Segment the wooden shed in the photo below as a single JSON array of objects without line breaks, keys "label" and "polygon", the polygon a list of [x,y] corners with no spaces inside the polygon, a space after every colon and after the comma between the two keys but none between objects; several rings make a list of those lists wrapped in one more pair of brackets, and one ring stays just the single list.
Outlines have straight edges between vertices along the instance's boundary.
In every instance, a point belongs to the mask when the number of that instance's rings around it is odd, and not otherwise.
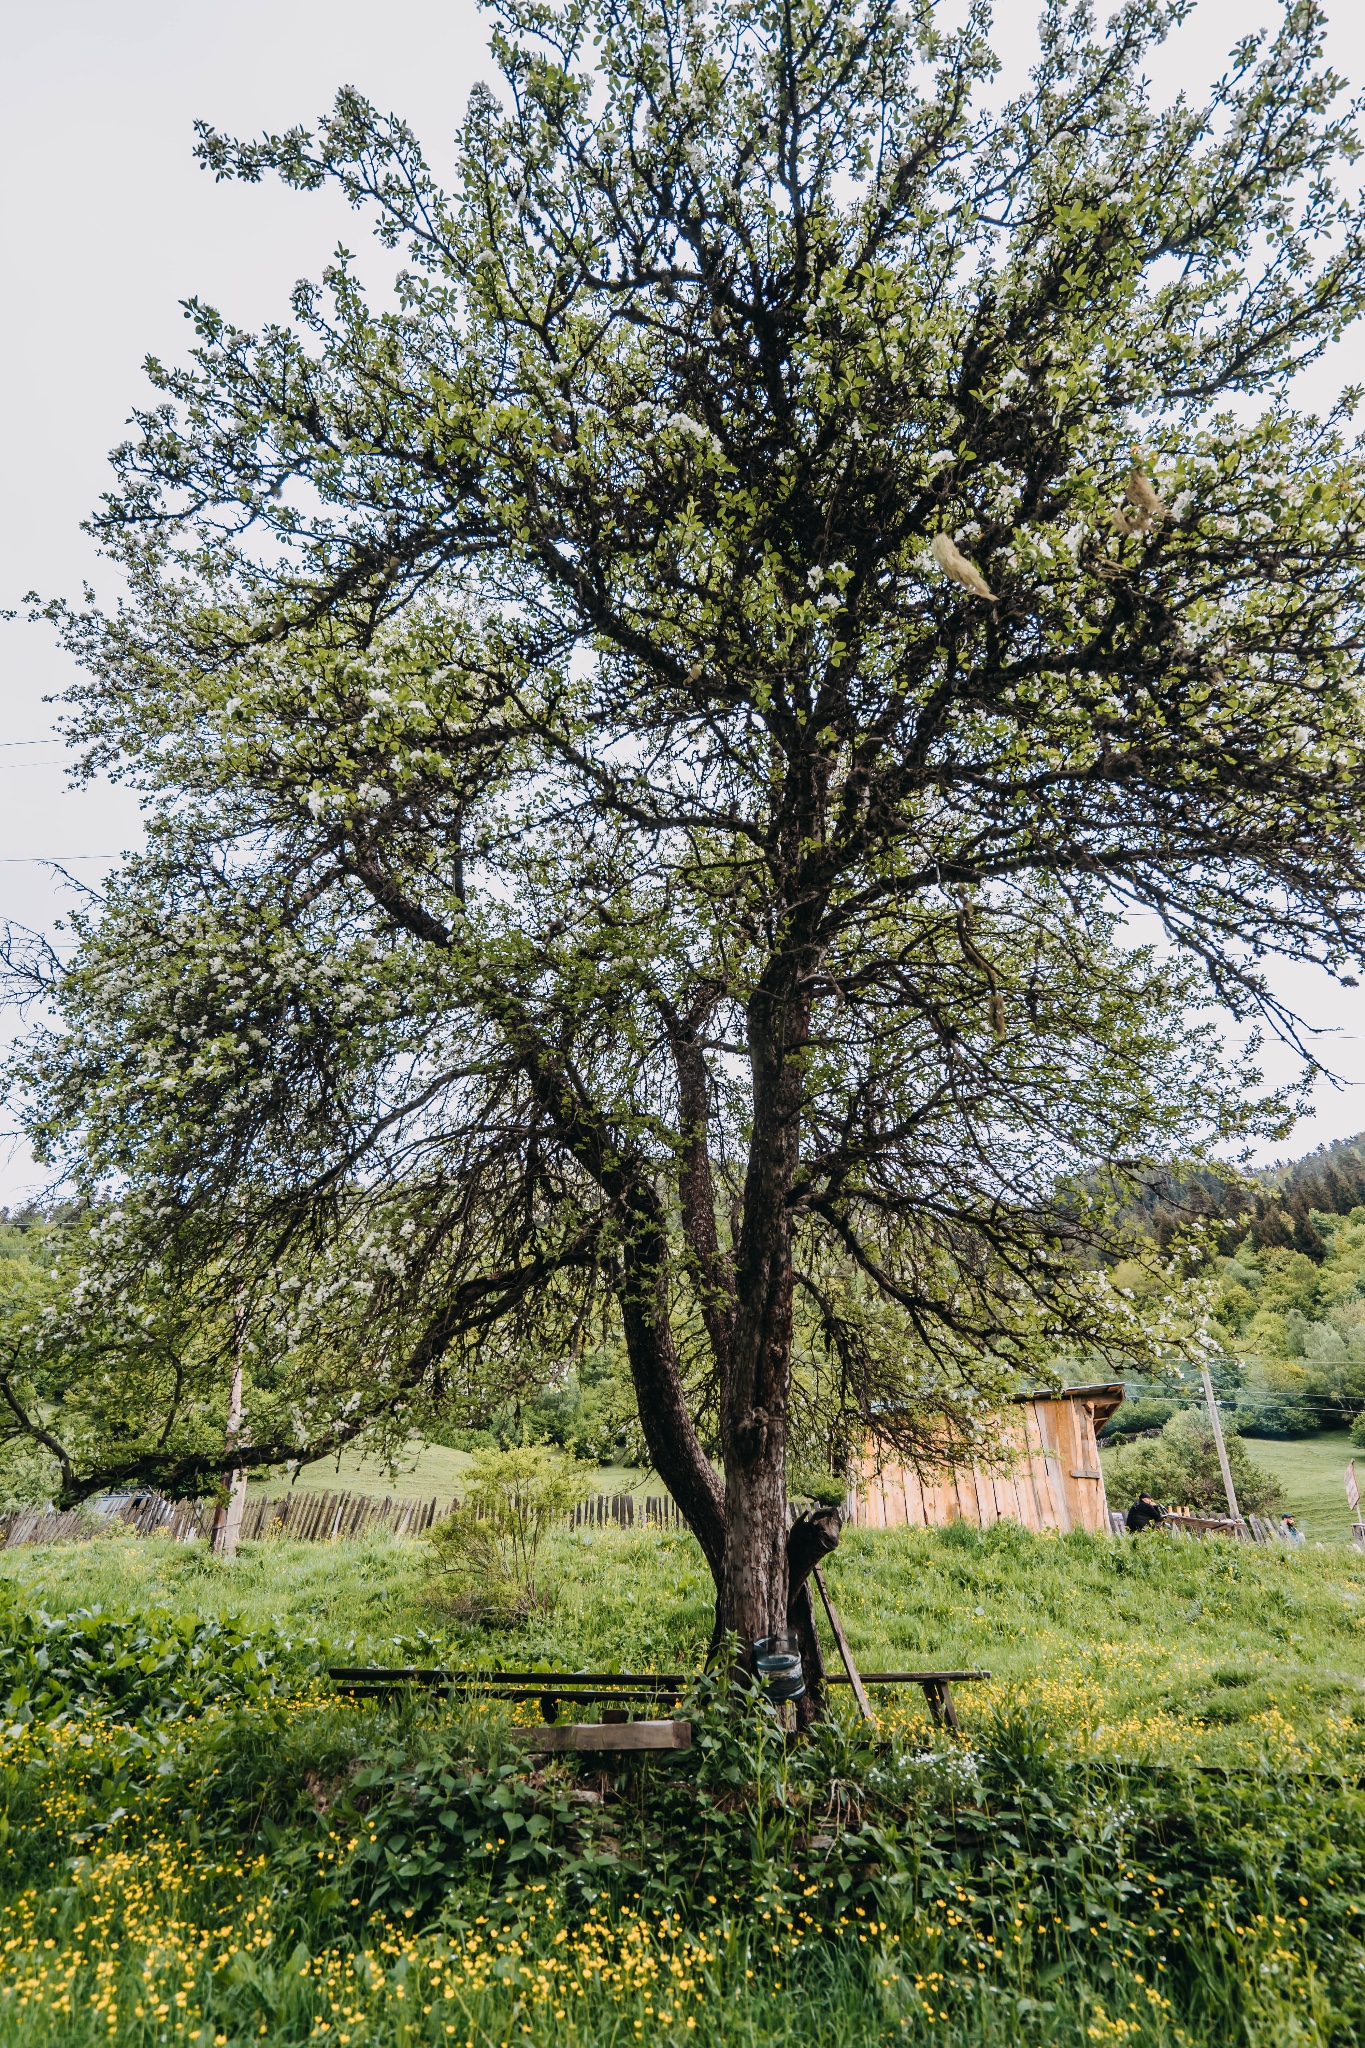
[{"label": "wooden shed", "polygon": [[1109,1533],[1105,1490],[1096,1434],[1124,1400],[1123,1384],[1113,1383],[1018,1395],[1000,1420],[999,1454],[969,1465],[950,1467],[922,1479],[911,1469],[881,1461],[870,1447],[857,1473],[847,1519],[860,1527],[941,1526],[962,1519],[984,1528],[1000,1520],[1013,1520],[1028,1528]]}]

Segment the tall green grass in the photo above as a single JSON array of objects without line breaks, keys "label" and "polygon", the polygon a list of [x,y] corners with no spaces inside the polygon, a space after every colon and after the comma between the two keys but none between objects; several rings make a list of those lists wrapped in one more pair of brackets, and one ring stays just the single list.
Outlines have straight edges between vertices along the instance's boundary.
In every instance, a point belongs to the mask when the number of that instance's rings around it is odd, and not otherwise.
[{"label": "tall green grass", "polygon": [[1365,1653],[1365,1562],[1346,1550],[1295,1553],[1147,1540],[1133,1545],[963,1530],[854,1533],[831,1561],[830,1582],[865,1666],[989,1664],[991,1685],[962,1689],[963,1744],[932,1735],[919,1696],[881,1696],[882,1728],[863,1730],[846,1699],[817,1741],[791,1749],[769,1714],[699,1691],[694,1750],[605,1773],[564,1760],[530,1770],[503,1711],[415,1699],[386,1709],[337,1702],[315,1674],[326,1658],[424,1656],[695,1667],[710,1629],[709,1580],[688,1538],[611,1531],[558,1542],[559,1606],[535,1631],[489,1637],[448,1622],[424,1544],[252,1545],[232,1568],[164,1543],[117,1540],[3,1556],[6,1637],[36,1669],[34,1611],[108,1610],[49,1629],[54,1672],[80,1653],[79,1684],[12,1695],[0,1761],[0,2042],[44,2048],[451,2043],[778,2043],[1135,2044],[1135,2048],[1348,2048],[1365,2030]]},{"label": "tall green grass", "polygon": [[[1109,1753],[1216,1761],[1264,1738],[1310,1746],[1365,1698],[1365,1557],[1343,1545],[1322,1551],[1170,1540],[1035,1536],[1006,1524],[983,1535],[961,1524],[947,1531],[849,1531],[826,1573],[863,1669],[988,1667],[991,1687],[962,1687],[958,1705],[969,1725],[1004,1697],[1029,1700],[1064,1718],[1078,1741]],[[471,1660],[688,1670],[701,1666],[713,1621],[710,1577],[693,1539],[674,1532],[598,1530],[557,1538],[551,1563],[558,1604],[548,1616],[505,1636],[452,1620],[429,1544],[381,1538],[337,1545],[252,1544],[229,1566],[193,1546],[127,1539],[0,1553],[0,1578],[33,1605],[72,1607],[108,1601],[196,1614],[233,1614],[327,1648],[346,1661]],[[923,1701],[916,1692],[877,1695],[889,1715],[916,1715]],[[838,1656],[826,1635],[826,1657],[837,1672]]]},{"label": "tall green grass", "polygon": [[196,1724],[47,1727],[8,1747],[3,1780],[14,1847],[0,1898],[0,2039],[30,2042],[304,2042],[738,2040],[1140,2041],[1193,2044],[1354,2041],[1362,2016],[1362,1822],[1357,1755],[1310,1774],[1263,1767],[1233,1775],[1075,1765],[1062,1730],[1029,1713],[998,1716],[968,1756],[835,1731],[795,1754],[763,1715],[697,1702],[695,1752],[605,1778],[562,1763],[529,1775],[502,1727],[470,1713],[345,1711],[306,1701],[210,1710]]}]

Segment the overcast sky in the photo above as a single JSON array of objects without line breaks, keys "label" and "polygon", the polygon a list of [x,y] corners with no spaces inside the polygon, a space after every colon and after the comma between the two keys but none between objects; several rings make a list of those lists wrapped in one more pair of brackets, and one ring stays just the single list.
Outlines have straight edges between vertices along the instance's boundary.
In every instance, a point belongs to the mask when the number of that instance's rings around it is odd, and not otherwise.
[{"label": "overcast sky", "polygon": [[[293,281],[318,272],[339,239],[358,249],[367,230],[330,195],[288,195],[277,185],[217,185],[191,161],[193,119],[242,135],[314,120],[344,82],[409,119],[441,168],[472,82],[489,74],[483,19],[467,0],[157,0],[0,0],[0,273],[7,311],[0,323],[0,387],[7,399],[0,492],[0,607],[16,607],[28,589],[77,598],[86,579],[108,594],[112,587],[80,525],[107,485],[106,455],[147,390],[139,365],[148,353],[177,360],[189,340],[179,301],[195,294],[246,327],[284,314]],[[46,698],[65,689],[72,672],[48,630],[19,621],[0,627],[0,913],[51,933],[71,893],[43,862],[56,858],[89,885],[138,837],[138,807],[128,792],[108,785],[70,791]],[[1302,971],[1278,979],[1311,1025],[1336,1035],[1323,1046],[1349,1088],[1319,1087],[1291,1152],[1365,1128],[1365,997]],[[1232,41],[1276,17],[1263,0],[1206,0],[1152,67],[1158,89],[1197,88],[1220,71]],[[1329,0],[1329,55],[1357,89],[1365,85],[1365,10]],[[996,41],[1013,79],[1027,62],[1034,10],[1026,0],[1007,0]],[[15,1202],[41,1183],[25,1150],[0,1139],[0,1203]],[[1349,372],[1358,378],[1361,343],[1353,339],[1314,379],[1307,397],[1320,404]]]}]

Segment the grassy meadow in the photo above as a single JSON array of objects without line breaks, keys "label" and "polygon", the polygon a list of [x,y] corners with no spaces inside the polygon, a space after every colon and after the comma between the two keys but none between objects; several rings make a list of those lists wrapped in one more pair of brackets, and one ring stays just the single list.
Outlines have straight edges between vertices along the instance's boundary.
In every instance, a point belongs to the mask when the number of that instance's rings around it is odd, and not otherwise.
[{"label": "grassy meadow", "polygon": [[[1325,1550],[1030,1535],[1007,1524],[983,1536],[963,1524],[949,1530],[849,1530],[825,1574],[862,1669],[989,1668],[992,1683],[962,1688],[961,1713],[969,1723],[1012,1701],[1047,1707],[1086,1747],[1149,1758],[1236,1758],[1265,1731],[1312,1745],[1340,1718],[1365,1709],[1365,1556],[1344,1545]],[[386,1538],[341,1544],[251,1543],[227,1566],[199,1546],[128,1538],[0,1552],[0,1586],[49,1611],[96,1606],[236,1617],[250,1629],[276,1628],[291,1641],[315,1642],[333,1660],[395,1662],[422,1646],[464,1662],[542,1662],[572,1668],[700,1669],[712,1624],[710,1578],[693,1539],[682,1533],[607,1529],[565,1533],[554,1543],[554,1611],[510,1633],[459,1624],[448,1615],[428,1544]],[[919,1715],[921,1694],[880,1694],[888,1720]],[[831,1670],[841,1668],[821,1612],[819,1621]]]},{"label": "grassy meadow", "polygon": [[827,1576],[863,1667],[988,1666],[992,1681],[959,1689],[963,1742],[932,1733],[919,1694],[878,1694],[879,1728],[859,1728],[846,1689],[820,1738],[792,1749],[766,1708],[728,1704],[713,1680],[698,1683],[693,1750],[604,1772],[566,1759],[530,1769],[503,1710],[418,1699],[380,1707],[336,1701],[320,1669],[328,1660],[429,1658],[697,1669],[710,1630],[709,1580],[689,1537],[597,1530],[556,1539],[553,1613],[498,1635],[451,1622],[425,1543],[252,1544],[228,1567],[193,1546],[121,1538],[0,1554],[0,1701],[3,1705],[0,2041],[20,2048],[413,2044],[921,2042],[1188,2044],[1357,2044],[1365,2026],[1365,1560],[1346,1546],[1297,1552],[1147,1538],[1136,1544],[965,1529],[849,1533]]},{"label": "grassy meadow", "polygon": [[1348,1431],[1340,1430],[1302,1439],[1242,1439],[1249,1456],[1274,1474],[1284,1488],[1288,1509],[1298,1520],[1309,1541],[1348,1541],[1352,1519],[1344,1489],[1344,1474],[1347,1462],[1357,1457],[1361,1474],[1365,1477],[1365,1457],[1350,1443]]},{"label": "grassy meadow", "polygon": [[[301,1468],[295,1477],[279,1467],[249,1481],[249,1495],[277,1498],[294,1489],[317,1492],[349,1492],[400,1499],[437,1499],[443,1506],[462,1492],[464,1480],[474,1459],[468,1452],[414,1438],[393,1466],[378,1458],[352,1449]],[[629,1466],[603,1465],[591,1467],[590,1487],[593,1493],[661,1493],[664,1489],[657,1477]]]}]

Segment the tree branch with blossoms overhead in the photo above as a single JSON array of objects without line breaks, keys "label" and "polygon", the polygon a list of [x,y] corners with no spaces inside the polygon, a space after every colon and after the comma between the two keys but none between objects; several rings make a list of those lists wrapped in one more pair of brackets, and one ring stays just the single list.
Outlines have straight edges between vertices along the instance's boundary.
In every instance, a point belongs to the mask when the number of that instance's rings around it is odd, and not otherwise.
[{"label": "tree branch with blossoms overhead", "polygon": [[[785,1480],[793,1426],[838,1464],[868,1435],[921,1464],[979,1450],[994,1406],[1065,1348],[1136,1358],[1188,1338],[1177,1303],[1154,1322],[1112,1283],[1132,1187],[1290,1119],[1207,1021],[1208,1006],[1293,1034],[1266,963],[1309,959],[1348,979],[1365,951],[1362,470],[1347,397],[1326,420],[1295,411],[1292,384],[1365,306],[1365,214],[1338,184],[1358,145],[1310,3],[1239,47],[1207,100],[1155,105],[1142,66],[1184,8],[1123,7],[1101,36],[1080,10],[1050,7],[1032,80],[1001,108],[983,96],[995,64],[979,17],[948,33],[928,5],[503,4],[492,9],[500,90],[473,94],[446,190],[405,127],[348,89],[319,127],[241,143],[204,128],[200,158],[215,176],[340,188],[405,260],[394,308],[372,311],[346,257],[293,296],[290,322],[249,335],[197,301],[192,359],[162,366],[96,524],[130,591],[117,615],[53,610],[84,669],[70,717],[92,766],[118,766],[146,791],[150,844],[81,923],[52,1028],[19,1061],[34,1141],[78,1172],[114,1175],[205,1261],[246,1199],[245,1284],[269,1325],[281,1416],[356,1396],[346,1419],[379,1435],[564,1367],[596,1318],[626,1347],[648,1449],[714,1569],[720,1622],[746,1642],[783,1624],[794,1587]],[[1132,913],[1157,921],[1160,948],[1135,941]]]}]

